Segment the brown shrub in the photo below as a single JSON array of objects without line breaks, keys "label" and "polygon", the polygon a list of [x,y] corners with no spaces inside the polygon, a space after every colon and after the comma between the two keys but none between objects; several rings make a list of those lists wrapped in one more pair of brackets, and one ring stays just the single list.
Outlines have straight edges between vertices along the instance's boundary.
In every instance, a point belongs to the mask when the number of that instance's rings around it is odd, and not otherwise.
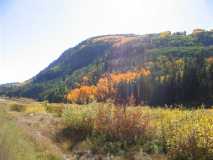
[{"label": "brown shrub", "polygon": [[111,107],[113,108],[106,108],[104,109],[102,108],[98,110],[95,120],[94,128],[97,133],[108,136],[110,139],[116,141],[116,140],[121,141],[123,140],[132,143],[141,138],[143,138],[147,136],[147,132],[150,127],[149,121],[148,117],[143,116],[143,112],[132,112],[130,111],[126,112],[121,108]]}]

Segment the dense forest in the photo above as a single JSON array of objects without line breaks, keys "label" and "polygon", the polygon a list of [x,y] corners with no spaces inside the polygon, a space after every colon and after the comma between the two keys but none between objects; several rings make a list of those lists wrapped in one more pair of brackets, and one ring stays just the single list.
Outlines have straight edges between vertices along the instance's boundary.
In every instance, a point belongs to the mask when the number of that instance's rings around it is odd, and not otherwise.
[{"label": "dense forest", "polygon": [[47,100],[51,102],[58,102],[65,101],[79,103],[88,103],[92,101],[104,101],[111,100],[116,103],[121,104],[147,104],[151,105],[180,104],[211,104],[213,93],[213,31],[207,31],[200,29],[195,29],[190,35],[185,32],[180,32],[172,33],[168,31],[157,34],[137,35],[110,35],[94,37],[84,41],[75,47],[67,50],[55,61],[33,78],[21,84],[16,84],[4,85],[0,87],[0,93],[9,96],[18,96],[29,97],[41,100]]}]

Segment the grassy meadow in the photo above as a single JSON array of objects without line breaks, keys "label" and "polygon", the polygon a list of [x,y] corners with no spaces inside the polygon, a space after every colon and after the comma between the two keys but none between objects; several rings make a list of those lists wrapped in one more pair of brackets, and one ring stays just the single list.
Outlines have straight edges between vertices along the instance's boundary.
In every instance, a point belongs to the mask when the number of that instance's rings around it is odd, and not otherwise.
[{"label": "grassy meadow", "polygon": [[[92,103],[87,105],[67,104],[50,104],[46,102],[30,102],[26,103],[20,102],[11,102],[7,104],[6,111],[1,111],[0,114],[1,121],[0,142],[1,151],[0,156],[15,156],[14,160],[25,159],[43,159],[38,156],[42,153],[38,148],[23,136],[22,132],[18,129],[15,122],[9,118],[10,112],[19,112],[25,115],[38,114],[49,114],[61,120],[60,127],[54,135],[55,143],[58,143],[65,152],[71,152],[76,153],[89,151],[93,155],[111,156],[111,159],[133,159],[138,160],[142,159],[165,160],[213,160],[213,109],[203,109],[203,107],[196,109],[172,108],[148,107],[144,106],[132,107],[121,107],[108,103]],[[20,149],[19,145],[28,150]],[[2,159],[12,159],[10,157]],[[7,117],[5,113],[9,112]],[[74,158],[78,159],[79,155]],[[19,141],[17,143],[17,136]]]},{"label": "grassy meadow", "polygon": [[167,109],[144,107],[135,107],[119,108],[115,106],[106,104],[92,104],[88,106],[72,106],[66,109],[65,110],[62,116],[71,132],[76,132],[76,134],[81,136],[81,138],[85,140],[95,152],[118,154],[125,154],[133,151],[137,153],[141,150],[146,153],[151,154],[162,154],[173,160],[189,160],[193,159],[200,160],[213,160],[213,110],[201,109],[194,110],[176,109]]},{"label": "grassy meadow", "polygon": [[5,106],[5,104],[0,104],[0,155],[0,160],[60,160],[60,158],[59,158],[53,154],[48,154],[41,148],[37,145],[35,141],[34,141],[21,129],[17,125],[15,120],[11,118],[11,116],[7,113],[8,111],[6,107],[10,106],[11,105]]}]

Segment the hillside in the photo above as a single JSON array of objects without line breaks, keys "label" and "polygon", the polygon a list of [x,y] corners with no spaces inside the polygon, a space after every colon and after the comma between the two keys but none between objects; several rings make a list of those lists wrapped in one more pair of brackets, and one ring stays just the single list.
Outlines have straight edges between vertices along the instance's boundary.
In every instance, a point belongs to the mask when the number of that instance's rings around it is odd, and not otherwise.
[{"label": "hillside", "polygon": [[[89,84],[96,84],[103,73],[122,72],[134,70],[141,68],[149,68],[154,75],[164,74],[163,72],[162,66],[168,69],[167,62],[171,62],[182,59],[183,60],[189,59],[193,64],[193,57],[200,57],[211,60],[213,53],[213,31],[205,31],[197,28],[193,33],[188,35],[184,32],[170,33],[172,32],[165,32],[157,34],[137,35],[107,35],[90,38],[82,42],[76,46],[67,50],[56,60],[30,80],[26,81],[24,84],[14,85],[2,85],[0,88],[0,94],[11,96],[15,96],[28,97],[40,100],[47,100],[57,102],[63,101],[65,95],[69,89],[77,87],[81,84],[82,79],[86,76]],[[156,65],[160,65],[157,69]]]}]

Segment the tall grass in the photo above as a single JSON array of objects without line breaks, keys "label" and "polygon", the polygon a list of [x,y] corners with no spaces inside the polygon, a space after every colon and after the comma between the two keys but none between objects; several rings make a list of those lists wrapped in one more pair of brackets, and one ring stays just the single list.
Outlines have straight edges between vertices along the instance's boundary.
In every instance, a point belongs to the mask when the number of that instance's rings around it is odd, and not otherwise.
[{"label": "tall grass", "polygon": [[15,102],[17,103],[13,103],[9,105],[10,109],[10,110],[19,112],[34,113],[32,112],[40,113],[45,112],[45,107],[44,105],[37,102],[27,104],[21,103],[19,103]]},{"label": "tall grass", "polygon": [[73,105],[65,110],[63,116],[67,125],[67,128],[73,132],[80,129],[79,133],[84,133],[84,137],[96,151],[101,151],[107,153],[109,152],[117,154],[121,151],[127,151],[131,148],[141,149],[148,153],[160,153],[167,154],[168,158],[174,160],[213,160],[213,110],[205,110],[201,109],[195,110],[173,109],[168,109],[141,107],[129,107],[125,110],[111,105],[101,104],[92,104],[88,106],[81,106]]},{"label": "tall grass", "polygon": [[1,125],[0,134],[0,159],[3,160],[36,160],[37,154],[34,149],[32,145],[27,141],[19,129],[17,129],[14,123],[6,116],[4,111],[0,110],[0,127]]},{"label": "tall grass", "polygon": [[[126,152],[129,147],[134,147],[139,144],[144,142],[146,140],[150,139],[154,134],[151,132],[153,131],[150,122],[149,116],[145,115],[141,112],[133,112],[128,108],[125,113],[122,108],[118,108],[111,105],[104,104],[98,105],[94,104],[90,104],[89,106],[83,105],[85,106],[72,105],[64,111],[63,116],[67,125],[66,134],[68,137],[75,133],[74,135],[84,135],[79,140],[87,140],[90,144],[92,149],[99,152],[106,153],[110,152],[111,153]],[[67,133],[71,133],[69,135]]]},{"label": "tall grass", "polygon": [[17,128],[16,124],[11,119],[4,110],[0,108],[0,160],[58,160],[60,159],[51,155],[47,155],[37,148],[33,142],[27,137],[25,135],[21,130]]},{"label": "tall grass", "polygon": [[[213,109],[205,109],[189,110],[178,108],[174,109],[164,108],[136,107],[127,107],[126,109],[109,104],[100,104],[93,103],[86,105],[78,105],[50,104],[28,105],[22,106],[12,105],[11,109],[21,111],[27,112],[31,111],[40,112],[46,111],[63,117],[65,121],[65,128],[56,139],[61,139],[66,138],[66,140],[70,139],[74,142],[71,147],[79,143],[86,143],[88,148],[95,152],[118,154],[127,153],[132,150],[141,151],[152,154],[155,153],[166,154],[169,159],[174,160],[213,160]],[[7,153],[8,151],[6,146],[1,146],[3,153]]]}]

